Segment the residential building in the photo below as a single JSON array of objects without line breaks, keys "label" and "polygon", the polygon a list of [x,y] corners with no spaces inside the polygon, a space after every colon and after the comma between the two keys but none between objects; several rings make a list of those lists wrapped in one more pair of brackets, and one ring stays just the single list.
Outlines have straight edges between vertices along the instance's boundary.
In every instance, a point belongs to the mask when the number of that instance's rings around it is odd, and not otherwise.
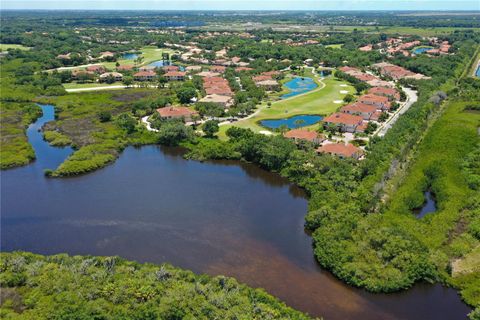
[{"label": "residential building", "polygon": [[170,107],[165,107],[157,109],[158,114],[159,114],[162,119],[181,119],[186,122],[188,122],[192,121],[192,117],[199,114],[197,112],[190,109],[186,107],[178,106],[179,107],[168,106]]},{"label": "residential building", "polygon": [[363,150],[349,143],[346,144],[342,143],[328,143],[330,144],[325,144],[317,149],[317,153],[325,153],[337,156],[341,158],[349,158],[360,159],[364,154]]},{"label": "residential building", "polygon": [[380,96],[384,96],[388,98],[392,101],[396,101],[400,100],[400,94],[397,89],[393,88],[379,87],[372,87],[367,93]]},{"label": "residential building", "polygon": [[87,67],[86,70],[92,72],[99,74],[105,73],[106,70],[104,66],[102,65],[92,65]]},{"label": "residential building", "polygon": [[157,74],[153,71],[140,71],[134,74],[134,80],[137,81],[152,81],[156,79],[157,78]]},{"label": "residential building", "polygon": [[221,105],[221,106],[226,108],[230,107],[233,103],[233,101],[232,97],[225,95],[214,94],[210,94],[199,100],[199,102],[214,103]]},{"label": "residential building", "polygon": [[255,84],[259,87],[261,87],[268,91],[274,91],[280,88],[280,84],[275,80],[271,79],[270,80],[266,80],[255,82]]},{"label": "residential building", "polygon": [[355,133],[358,126],[362,125],[364,119],[360,116],[347,114],[348,113],[335,113],[323,119],[324,124],[328,125],[332,124],[337,126],[341,132],[346,132]]},{"label": "residential building", "polygon": [[358,98],[358,101],[365,104],[375,106],[377,109],[382,110],[389,110],[391,106],[391,104],[388,97],[385,96],[381,96],[373,94],[365,94]]},{"label": "residential building", "polygon": [[295,141],[296,143],[300,141],[308,141],[313,143],[317,145],[324,141],[325,137],[322,135],[314,131],[310,131],[305,129],[294,129],[284,133],[284,137]]},{"label": "residential building", "polygon": [[170,71],[166,73],[165,72],[164,77],[169,81],[182,81],[185,79],[186,73],[187,72],[175,71]]},{"label": "residential building", "polygon": [[106,72],[108,73],[104,73],[99,76],[99,80],[100,82],[104,82],[107,81],[108,78],[111,77],[115,80],[113,81],[121,81],[123,80],[123,76],[121,73],[115,72]]},{"label": "residential building", "polygon": [[352,115],[356,115],[360,116],[365,120],[370,120],[372,116],[376,111],[377,113],[377,107],[372,105],[365,104],[360,102],[355,102],[355,103],[347,105],[341,108],[340,110],[342,113],[346,113]]}]

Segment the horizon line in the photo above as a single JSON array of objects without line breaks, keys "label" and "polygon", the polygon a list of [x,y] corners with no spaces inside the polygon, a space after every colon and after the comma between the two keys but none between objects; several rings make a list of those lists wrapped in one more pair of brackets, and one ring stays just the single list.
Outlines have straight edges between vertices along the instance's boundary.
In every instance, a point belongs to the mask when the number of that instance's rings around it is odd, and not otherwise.
[{"label": "horizon line", "polygon": [[157,12],[168,11],[174,11],[189,12],[193,11],[202,12],[220,11],[227,12],[255,12],[259,11],[272,12],[283,12],[287,11],[292,12],[323,12],[327,11],[350,12],[362,12],[366,11],[375,12],[383,12],[387,11],[394,12],[476,12],[480,13],[480,9],[466,9],[462,10],[446,9],[413,9],[415,10],[407,9],[324,9],[320,10],[316,9],[187,9],[127,9],[88,9],[60,8],[56,9],[54,8],[50,9],[26,8],[0,8],[0,11],[153,11]]}]

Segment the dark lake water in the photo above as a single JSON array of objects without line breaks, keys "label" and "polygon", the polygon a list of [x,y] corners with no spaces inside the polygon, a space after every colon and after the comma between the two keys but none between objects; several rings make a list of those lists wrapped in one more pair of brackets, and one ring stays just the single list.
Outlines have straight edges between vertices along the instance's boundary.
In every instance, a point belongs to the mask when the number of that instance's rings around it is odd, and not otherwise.
[{"label": "dark lake water", "polygon": [[313,79],[306,77],[296,77],[291,80],[285,83],[284,86],[288,88],[290,92],[281,96],[282,99],[284,99],[292,97],[301,94],[305,93],[314,89],[317,88],[317,85]]},{"label": "dark lake water", "polygon": [[[1,172],[1,251],[24,250],[45,254],[59,253],[101,255],[118,255],[130,259],[159,263],[166,262],[201,273],[230,275],[254,287],[262,287],[295,308],[328,319],[463,319],[470,310],[460,299],[454,290],[437,285],[420,284],[407,291],[387,295],[383,294],[375,295],[347,286],[319,267],[313,257],[310,237],[304,232],[303,225],[308,203],[302,191],[278,176],[251,165],[237,162],[199,162],[183,160],[181,150],[154,146],[127,148],[115,164],[90,174],[67,179],[48,179],[43,176],[43,169],[56,167],[71,150],[50,147],[43,141],[36,125],[29,128],[28,134],[39,158],[28,166]],[[53,118],[53,108],[44,106],[45,115],[38,123]]]},{"label": "dark lake water", "polygon": [[[322,120],[322,116],[318,115],[299,115],[288,118],[282,119],[269,119],[260,121],[260,124],[265,127],[272,129],[276,129],[282,126],[286,126],[290,129],[298,128],[312,125]],[[298,123],[297,121],[302,121]]]},{"label": "dark lake water", "polygon": [[417,218],[421,218],[430,213],[432,213],[436,212],[437,208],[436,207],[436,202],[433,194],[431,191],[427,191],[424,193],[425,199],[425,201],[422,207],[418,209],[415,209],[414,212]]}]

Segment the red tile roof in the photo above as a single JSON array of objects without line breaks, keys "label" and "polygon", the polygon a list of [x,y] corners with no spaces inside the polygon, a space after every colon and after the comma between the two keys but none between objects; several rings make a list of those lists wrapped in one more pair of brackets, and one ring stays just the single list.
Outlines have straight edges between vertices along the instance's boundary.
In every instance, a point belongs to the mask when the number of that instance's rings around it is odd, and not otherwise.
[{"label": "red tile roof", "polygon": [[364,152],[359,148],[354,146],[355,145],[349,144],[337,143],[334,143],[330,144],[326,144],[322,146],[317,149],[317,152],[322,153],[327,153],[341,156],[346,157],[353,157],[356,155],[360,155]]},{"label": "red tile roof", "polygon": [[368,102],[381,103],[385,104],[389,104],[389,99],[386,97],[373,94],[366,94],[358,98],[358,101],[363,102],[367,101]]},{"label": "red tile roof", "polygon": [[103,72],[105,71],[105,67],[101,65],[92,65],[94,66],[89,66],[85,69],[88,71],[99,72]]},{"label": "red tile roof", "polygon": [[226,68],[225,66],[213,66],[209,69],[212,71],[217,72],[223,72],[227,69]]},{"label": "red tile roof", "polygon": [[352,115],[344,113],[335,113],[323,119],[324,122],[341,124],[352,125],[357,125],[362,123],[364,119],[360,116]]},{"label": "red tile roof", "polygon": [[163,75],[166,77],[184,77],[186,74],[186,72],[176,71],[170,71],[166,73]]},{"label": "red tile roof", "polygon": [[136,73],[135,72],[134,77],[145,77],[154,76],[157,74],[153,71],[140,71]]},{"label": "red tile roof", "polygon": [[251,79],[255,82],[258,82],[267,80],[271,80],[273,78],[269,75],[257,75],[259,76],[255,76]]},{"label": "red tile roof", "polygon": [[198,113],[195,111],[193,111],[186,107],[180,107],[182,106],[178,107],[165,107],[157,109],[157,111],[160,115],[162,117],[175,117],[190,116]]},{"label": "red tile roof", "polygon": [[179,67],[177,66],[165,66],[161,68],[167,72],[174,71],[179,71]]},{"label": "red tile roof", "polygon": [[397,99],[399,99],[400,96],[398,92],[395,88],[379,87],[373,87],[367,92],[370,94],[376,95],[393,97]]},{"label": "red tile roof", "polygon": [[321,137],[317,132],[305,130],[306,129],[296,129],[288,131],[284,135],[284,137],[294,139],[300,139],[309,141],[313,141],[312,142]]},{"label": "red tile roof", "polygon": [[245,71],[250,71],[254,69],[247,67],[238,67],[234,69],[236,70],[234,71],[238,72]]},{"label": "red tile roof", "polygon": [[376,112],[377,108],[375,106],[369,105],[359,102],[355,102],[355,103],[347,105],[341,108],[341,111],[345,113],[372,113]]}]

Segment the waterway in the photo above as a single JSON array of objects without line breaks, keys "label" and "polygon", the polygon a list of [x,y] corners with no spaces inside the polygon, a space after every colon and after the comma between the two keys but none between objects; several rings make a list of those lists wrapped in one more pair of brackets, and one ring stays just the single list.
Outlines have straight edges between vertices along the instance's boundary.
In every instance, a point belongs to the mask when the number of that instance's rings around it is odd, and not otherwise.
[{"label": "waterway", "polygon": [[307,200],[302,190],[277,175],[263,170],[253,165],[230,161],[203,162],[187,161],[182,158],[182,150],[152,146],[126,149],[114,164],[92,173],[72,178],[57,179],[45,178],[43,169],[56,167],[73,150],[54,148],[47,144],[38,130],[44,123],[53,119],[53,106],[43,106],[44,116],[28,129],[28,136],[37,154],[37,160],[27,166],[1,172],[1,251],[24,250],[44,254],[64,253],[90,255],[117,255],[142,262],[169,263],[201,273],[232,276],[254,287],[262,287],[295,308],[326,319],[465,319],[470,309],[462,303],[455,290],[436,285],[418,284],[409,290],[392,294],[372,294],[346,285],[318,266],[313,256],[310,236],[303,230],[304,216],[307,210]]}]

